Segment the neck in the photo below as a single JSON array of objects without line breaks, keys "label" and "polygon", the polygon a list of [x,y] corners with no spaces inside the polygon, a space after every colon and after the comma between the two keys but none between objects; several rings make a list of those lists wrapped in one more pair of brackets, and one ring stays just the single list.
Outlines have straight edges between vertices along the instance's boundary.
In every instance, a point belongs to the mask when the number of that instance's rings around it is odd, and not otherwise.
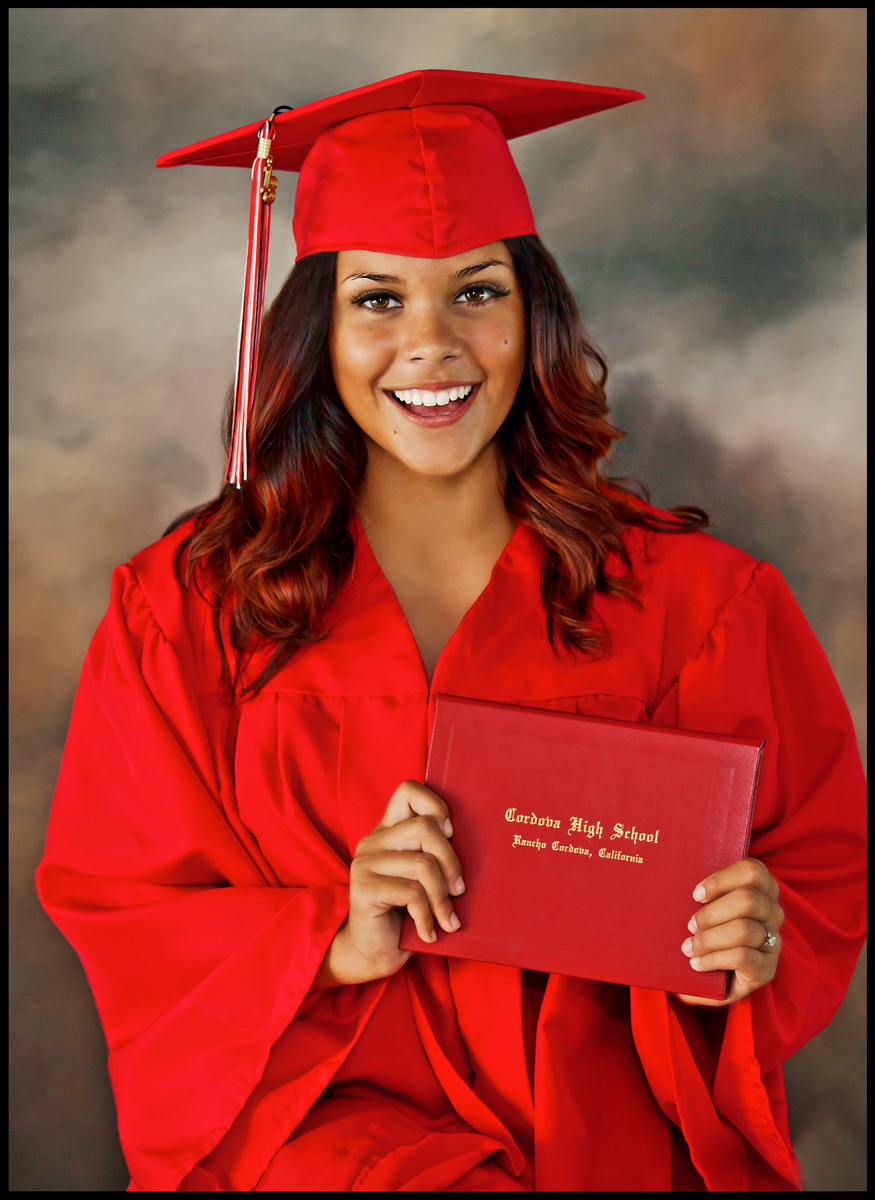
[{"label": "neck", "polygon": [[460,562],[483,553],[500,552],[513,532],[516,522],[507,512],[503,497],[503,479],[494,447],[489,446],[466,471],[457,476],[431,476],[411,472],[396,459],[371,455],[358,506],[358,515],[376,557],[405,565],[408,569],[443,571],[447,563]]}]

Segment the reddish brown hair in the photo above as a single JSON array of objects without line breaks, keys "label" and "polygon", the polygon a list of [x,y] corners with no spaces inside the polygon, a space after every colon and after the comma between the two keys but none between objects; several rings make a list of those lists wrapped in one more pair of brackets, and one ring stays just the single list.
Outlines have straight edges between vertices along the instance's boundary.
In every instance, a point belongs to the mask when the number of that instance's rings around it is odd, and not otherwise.
[{"label": "reddish brown hair", "polygon": [[[368,460],[363,434],[340,400],[330,367],[328,345],[335,281],[336,251],[303,257],[294,267],[263,321],[255,399],[250,418],[250,479],[240,490],[225,483],[215,499],[176,518],[166,534],[194,516],[193,532],[179,545],[175,562],[177,578],[186,589],[192,581],[212,608],[225,685],[235,693],[244,661],[258,644],[274,647],[262,674],[239,693],[254,695],[299,648],[328,637],[330,608],[349,575],[355,554],[350,521]],[[625,479],[600,476],[597,463],[624,434],[608,423],[605,393],[608,365],[582,329],[575,299],[555,261],[535,234],[505,239],[523,295],[528,331],[527,359],[519,394],[495,438],[506,468],[505,504],[510,515],[524,521],[539,537],[545,549],[541,586],[550,642],[555,654],[557,631],[566,649],[601,656],[610,648],[610,633],[588,625],[594,591],[623,596],[639,606],[638,585],[621,532],[626,525],[656,532],[687,532],[709,526],[707,514],[695,505],[674,507],[670,520],[646,508]],[[613,550],[628,570],[622,577],[606,575],[605,562]],[[237,665],[232,676],[222,636],[222,612]],[[232,388],[223,421],[225,448],[231,444]]]}]

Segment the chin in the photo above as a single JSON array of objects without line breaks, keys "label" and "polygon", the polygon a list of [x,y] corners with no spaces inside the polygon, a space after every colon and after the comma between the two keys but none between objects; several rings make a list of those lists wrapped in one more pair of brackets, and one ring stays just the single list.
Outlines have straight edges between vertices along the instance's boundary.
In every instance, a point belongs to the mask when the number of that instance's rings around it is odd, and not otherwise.
[{"label": "chin", "polygon": [[454,478],[460,476],[472,466],[488,448],[491,443],[486,443],[476,449],[466,448],[454,453],[434,454],[400,454],[395,450],[394,455],[411,471],[430,478]]},{"label": "chin", "polygon": [[401,460],[410,471],[422,476],[436,479],[443,478],[454,478],[463,474],[471,465],[473,458],[436,461],[432,459],[419,459],[410,457]]}]

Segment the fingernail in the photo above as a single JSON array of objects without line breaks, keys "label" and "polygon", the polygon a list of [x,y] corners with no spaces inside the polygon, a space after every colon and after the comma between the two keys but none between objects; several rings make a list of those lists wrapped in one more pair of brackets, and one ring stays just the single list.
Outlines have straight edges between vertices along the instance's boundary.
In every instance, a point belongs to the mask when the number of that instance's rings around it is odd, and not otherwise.
[{"label": "fingernail", "polygon": [[682,944],[681,948],[683,953],[689,957],[692,953],[692,939],[688,937]]},{"label": "fingernail", "polygon": [[436,931],[433,927],[429,939],[430,942],[435,942],[437,937]]},{"label": "fingernail", "polygon": [[460,875],[455,882],[454,887],[454,894],[458,895],[462,893],[465,889],[465,885],[462,876]]},{"label": "fingernail", "polygon": [[442,827],[444,832],[447,837],[453,836],[453,827],[451,822],[448,817],[443,823]]},{"label": "fingernail", "polygon": [[698,930],[697,921],[695,916],[693,916],[688,924],[688,929],[691,933],[695,934]]},{"label": "fingernail", "polygon": [[454,930],[460,927],[461,923],[458,917],[454,911],[449,918],[449,923]]},{"label": "fingernail", "polygon": [[693,899],[700,903],[704,901],[706,896],[705,889],[701,883],[693,890]]},{"label": "fingernail", "polygon": [[698,970],[701,959],[700,957],[695,957],[690,959],[690,964],[693,968]]}]

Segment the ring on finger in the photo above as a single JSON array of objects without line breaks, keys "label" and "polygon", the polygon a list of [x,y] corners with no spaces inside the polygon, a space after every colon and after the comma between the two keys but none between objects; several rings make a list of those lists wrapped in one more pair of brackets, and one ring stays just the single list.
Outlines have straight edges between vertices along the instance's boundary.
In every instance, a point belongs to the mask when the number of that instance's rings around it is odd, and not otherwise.
[{"label": "ring on finger", "polygon": [[771,934],[764,922],[760,922],[765,930],[766,934],[766,939],[758,949],[761,950],[774,947],[777,941],[776,935]]}]

